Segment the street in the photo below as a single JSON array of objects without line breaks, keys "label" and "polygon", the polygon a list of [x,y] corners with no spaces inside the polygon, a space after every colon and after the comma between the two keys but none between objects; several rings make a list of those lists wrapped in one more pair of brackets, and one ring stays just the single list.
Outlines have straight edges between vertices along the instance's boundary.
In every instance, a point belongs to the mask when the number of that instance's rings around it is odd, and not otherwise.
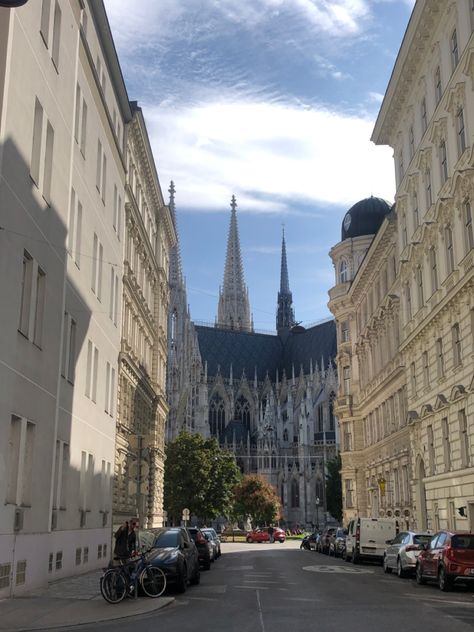
[{"label": "street", "polygon": [[211,570],[202,573],[201,584],[196,587],[190,587],[184,595],[177,595],[173,604],[153,614],[120,621],[81,627],[85,631],[99,630],[105,632],[152,631],[189,632],[199,630],[206,632],[271,632],[275,630],[286,630],[290,632],[305,632],[315,629],[326,632],[381,630],[387,632],[444,631],[455,628],[457,632],[472,630],[474,622],[474,603],[471,590],[460,588],[448,593],[442,593],[435,585],[417,586],[414,579],[400,579],[394,575],[385,575],[380,566],[368,564],[357,566],[313,552],[299,550],[299,542],[288,542],[284,544],[266,544],[226,543],[222,544],[223,554],[212,566]]}]

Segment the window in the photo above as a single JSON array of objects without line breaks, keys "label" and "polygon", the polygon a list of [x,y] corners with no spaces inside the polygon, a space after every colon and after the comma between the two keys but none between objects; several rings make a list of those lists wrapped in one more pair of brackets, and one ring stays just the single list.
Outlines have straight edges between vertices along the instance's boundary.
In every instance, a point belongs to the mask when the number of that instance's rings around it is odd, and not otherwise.
[{"label": "window", "polygon": [[[248,401],[241,395],[236,402],[235,413],[235,418],[241,421],[245,430],[246,434],[250,432],[250,405]],[[225,424],[225,417],[223,422]]]},{"label": "window", "polygon": [[405,285],[405,297],[407,316],[407,320],[410,320],[412,317],[412,310],[411,293],[410,286],[408,282]]},{"label": "window", "polygon": [[460,434],[461,454],[461,463],[462,467],[468,467],[470,464],[470,453],[469,436],[467,422],[467,418],[465,409],[463,409],[458,412],[459,430]]},{"label": "window", "polygon": [[440,101],[442,96],[442,92],[441,75],[440,67],[439,66],[436,68],[434,81],[435,87],[435,99],[436,105],[438,105]]},{"label": "window", "polygon": [[415,150],[415,146],[414,135],[413,125],[411,125],[409,129],[409,152],[410,160],[413,158]]},{"label": "window", "polygon": [[80,510],[84,512],[86,511],[90,511],[94,479],[94,456],[86,451],[81,451],[81,463],[79,487],[79,502]]},{"label": "window", "polygon": [[75,562],[76,566],[81,564],[82,556],[82,548],[76,548],[75,557]]},{"label": "window", "polygon": [[425,173],[425,186],[426,200],[427,210],[431,207],[433,202],[432,197],[431,171],[428,169]]},{"label": "window", "polygon": [[122,200],[120,195],[118,191],[117,185],[114,185],[113,211],[112,223],[115,232],[116,232],[118,239],[120,239],[121,222],[122,204]]},{"label": "window", "polygon": [[466,254],[474,248],[474,236],[473,229],[472,210],[469,199],[464,202],[464,216],[465,236],[466,250]]},{"label": "window", "polygon": [[106,378],[105,401],[105,412],[109,414],[112,418],[114,415],[114,405],[116,393],[115,392],[115,368],[111,366],[108,361],[106,364]]},{"label": "window", "polygon": [[83,562],[84,564],[88,563],[89,549],[88,547],[84,547],[83,552]]},{"label": "window", "polygon": [[348,279],[348,275],[347,264],[345,260],[340,261],[339,274],[339,282],[342,283],[346,283]]},{"label": "window", "polygon": [[347,366],[343,368],[343,389],[344,395],[349,395],[350,393],[350,367]]},{"label": "window", "polygon": [[92,274],[91,289],[96,295],[98,300],[100,301],[102,297],[102,285],[103,263],[103,246],[98,239],[97,235],[94,232],[93,245],[92,268]]},{"label": "window", "polygon": [[117,326],[118,320],[118,311],[119,289],[118,282],[119,284],[119,278],[113,266],[111,266],[110,296],[109,309],[109,317],[113,322],[115,326]]},{"label": "window", "polygon": [[286,428],[283,432],[283,441],[288,442],[288,431]]},{"label": "window", "polygon": [[64,328],[63,332],[64,336],[63,341],[63,348],[61,374],[70,384],[74,384],[75,367],[76,357],[76,331],[77,327],[76,322],[66,311],[64,317]]},{"label": "window", "polygon": [[438,290],[438,282],[437,261],[436,252],[434,247],[431,247],[429,253],[430,264],[431,278],[432,293]]},{"label": "window", "polygon": [[98,545],[97,554],[97,558],[100,559],[102,558],[102,544],[100,544]]},{"label": "window", "polygon": [[437,368],[437,374],[439,378],[444,376],[444,362],[443,347],[443,343],[442,338],[438,338],[436,342],[436,346]]},{"label": "window", "polygon": [[466,148],[466,138],[464,118],[464,112],[462,107],[458,109],[456,116],[457,139],[458,151],[458,156],[461,157],[464,152]]},{"label": "window", "polygon": [[448,225],[445,230],[446,259],[447,261],[447,275],[451,274],[454,270],[455,264],[454,250],[452,228]]},{"label": "window", "polygon": [[419,225],[419,216],[418,201],[416,192],[414,192],[413,195],[413,217],[414,227],[415,231],[416,229]]},{"label": "window", "polygon": [[86,375],[86,380],[85,395],[95,403],[96,402],[97,388],[98,363],[99,357],[99,350],[89,339],[88,343]]},{"label": "window", "polygon": [[453,358],[453,366],[455,367],[461,364],[462,358],[461,340],[460,333],[460,328],[458,323],[455,323],[452,328],[452,336]]},{"label": "window", "polygon": [[35,429],[35,424],[25,418],[12,415],[10,425],[10,434],[6,454],[7,466],[6,470],[7,490],[5,502],[11,504],[18,506],[31,506],[32,498],[33,465],[34,457]]},{"label": "window", "polygon": [[83,98],[82,105],[81,130],[80,133],[80,151],[85,159],[86,143],[87,118],[87,104]]},{"label": "window", "polygon": [[427,127],[427,116],[426,99],[424,96],[421,102],[421,119],[422,131],[423,135],[426,131]]},{"label": "window", "polygon": [[422,355],[423,375],[423,379],[424,387],[428,389],[430,381],[429,376],[429,361],[428,352],[424,351]]},{"label": "window", "polygon": [[428,425],[427,428],[428,455],[429,457],[429,467],[430,475],[435,475],[436,471],[435,453],[434,438],[433,429],[432,425]]},{"label": "window", "polygon": [[56,554],[56,558],[55,565],[56,570],[61,570],[62,568],[63,551],[58,551]]},{"label": "window", "polygon": [[42,5],[41,16],[40,29],[40,33],[47,48],[49,44],[50,15],[51,9],[51,0],[43,0]]},{"label": "window", "polygon": [[68,476],[70,464],[70,450],[68,444],[61,440],[56,440],[55,464],[54,471],[53,494],[53,510],[65,510],[66,508],[68,495]]},{"label": "window", "polygon": [[98,140],[97,151],[96,176],[96,187],[99,192],[100,192],[101,183],[102,179],[101,180],[102,160],[102,145],[100,139]]},{"label": "window", "polygon": [[349,329],[349,325],[348,321],[343,321],[341,325],[341,342],[349,342],[350,338]]},{"label": "window", "polygon": [[439,150],[440,161],[441,177],[441,181],[443,185],[448,177],[447,153],[445,140],[443,140],[440,145]]},{"label": "window", "polygon": [[59,6],[58,0],[56,0],[55,6],[53,28],[52,56],[52,60],[56,69],[59,70],[59,55],[60,45],[61,23],[61,10]]},{"label": "window", "polygon": [[451,60],[453,72],[456,67],[458,63],[459,59],[459,55],[456,28],[452,33],[450,42],[451,54]]},{"label": "window", "polygon": [[25,249],[23,257],[21,293],[20,315],[19,322],[19,331],[29,338],[29,329],[31,305],[31,300],[34,263],[31,256]]},{"label": "window", "polygon": [[449,427],[448,418],[444,418],[441,420],[442,432],[443,443],[444,459],[445,471],[449,471],[451,468],[451,455],[450,446]]},{"label": "window", "polygon": [[292,478],[291,485],[291,507],[293,508],[297,508],[300,506],[299,489],[299,484],[297,480],[293,479]]},{"label": "window", "polygon": [[424,299],[423,276],[423,272],[421,266],[418,266],[415,273],[416,279],[417,288],[418,296],[418,309],[422,308],[424,304]]},{"label": "window", "polygon": [[33,343],[41,349],[42,339],[44,306],[45,292],[45,274],[40,267],[37,267],[36,286],[36,300],[34,318]]},{"label": "window", "polygon": [[353,508],[354,504],[353,491],[353,480],[351,479],[345,479],[345,502],[346,508]]},{"label": "window", "polygon": [[23,257],[20,312],[18,329],[24,336],[30,340],[41,349],[42,337],[44,306],[46,277],[44,272],[25,249]]},{"label": "window", "polygon": [[[35,102],[33,133],[30,174],[37,187],[41,190],[45,200],[49,205],[51,189],[53,152],[54,142],[54,131],[49,121],[43,115],[43,107],[36,97]],[[44,153],[43,152],[43,134],[45,134]],[[46,130],[43,129],[46,123]]]},{"label": "window", "polygon": [[417,389],[416,378],[416,366],[414,361],[410,365],[410,377],[412,393],[412,396],[416,396]]},{"label": "window", "polygon": [[[223,434],[225,430],[225,406],[223,401],[220,397],[216,397],[211,400],[211,403],[209,409],[209,419],[210,431],[211,435],[215,436],[219,436]],[[250,429],[248,427],[248,432]]]},{"label": "window", "polygon": [[69,220],[68,241],[68,247],[70,255],[74,260],[77,267],[80,268],[82,229],[82,205],[76,195],[74,189],[71,189],[70,216]]}]

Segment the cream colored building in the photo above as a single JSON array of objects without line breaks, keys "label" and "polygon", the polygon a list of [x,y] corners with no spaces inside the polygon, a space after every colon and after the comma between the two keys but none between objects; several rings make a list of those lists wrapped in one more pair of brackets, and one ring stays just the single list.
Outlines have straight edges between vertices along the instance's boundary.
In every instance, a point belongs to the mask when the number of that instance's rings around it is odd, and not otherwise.
[{"label": "cream colored building", "polygon": [[[384,474],[385,466],[375,467],[375,481],[369,476],[378,444],[382,462],[388,453],[396,455],[397,468],[408,469],[411,490],[406,490],[405,472],[401,480],[406,508],[400,508],[414,528],[474,529],[474,261],[473,209],[474,201],[474,4],[469,1],[417,0],[389,84],[372,136],[375,143],[390,145],[394,150],[397,184],[395,213],[388,215],[378,231],[352,284],[344,288],[340,282],[331,290],[331,305],[340,327],[346,312],[356,320],[349,331],[357,337],[350,347],[351,369],[356,372],[354,354],[368,381],[365,386],[358,370],[349,390],[354,399],[352,410],[345,411],[341,392],[337,411],[342,423],[354,424],[354,455],[343,452],[343,478],[353,481],[355,510],[363,514],[387,513],[389,500],[398,487],[394,480]],[[398,309],[399,328],[394,321],[389,340],[400,341],[391,361],[383,326],[372,330],[371,343],[367,344],[367,331],[359,327],[356,303],[347,301],[360,283],[370,328],[374,322],[374,293],[378,293],[376,244],[394,229],[395,277],[387,299]],[[382,405],[377,424],[387,425],[393,417],[383,405],[393,388],[406,393],[399,402],[400,429],[371,448],[362,448],[374,438],[374,423],[360,424],[364,414],[356,402],[366,401],[372,391]],[[362,277],[371,260],[373,281],[363,289]],[[375,346],[383,349],[378,361],[383,371],[373,374],[378,359],[369,350]],[[331,251],[336,264],[344,247],[344,240]],[[339,353],[339,372],[347,361],[343,345]],[[386,322],[388,302],[378,319]],[[347,506],[347,486],[345,514],[349,518],[354,508]],[[380,496],[378,506],[374,506],[374,487]],[[386,507],[380,503],[384,487]]]},{"label": "cream colored building", "polygon": [[162,526],[165,418],[168,412],[165,393],[167,346],[167,320],[169,297],[169,252],[176,242],[175,231],[169,208],[165,207],[142,112],[136,103],[131,103],[133,118],[128,129],[127,152],[127,179],[125,203],[123,294],[123,318],[119,376],[119,394],[117,424],[117,451],[115,467],[114,504],[114,522],[117,524],[137,515],[143,527]]},{"label": "cream colored building", "polygon": [[112,518],[112,480],[115,456],[116,402],[120,345],[126,155],[125,129],[132,115],[102,1],[98,0],[36,0],[16,9],[0,9],[0,330],[0,598],[21,593],[45,582],[103,565],[110,555]]}]

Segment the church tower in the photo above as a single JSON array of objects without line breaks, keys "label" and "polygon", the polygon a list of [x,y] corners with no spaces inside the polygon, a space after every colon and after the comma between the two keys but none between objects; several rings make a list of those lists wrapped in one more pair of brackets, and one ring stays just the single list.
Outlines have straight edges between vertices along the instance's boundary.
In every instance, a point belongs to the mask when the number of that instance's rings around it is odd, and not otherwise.
[{"label": "church tower", "polygon": [[236,212],[237,203],[234,194],[231,201],[231,215],[227,246],[227,250],[225,266],[223,287],[219,290],[218,316],[216,326],[250,332],[253,331],[253,324],[251,320],[248,292],[244,279]]},{"label": "church tower", "polygon": [[281,263],[280,286],[280,290],[278,293],[278,302],[276,324],[277,333],[279,334],[290,329],[295,323],[294,312],[292,306],[292,294],[290,290],[287,261],[285,236],[283,228],[282,241]]}]

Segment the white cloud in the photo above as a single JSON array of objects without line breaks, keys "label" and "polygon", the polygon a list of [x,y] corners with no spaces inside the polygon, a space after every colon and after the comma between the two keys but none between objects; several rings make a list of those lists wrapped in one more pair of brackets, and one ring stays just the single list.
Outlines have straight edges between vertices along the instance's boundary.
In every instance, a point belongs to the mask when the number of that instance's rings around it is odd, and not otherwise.
[{"label": "white cloud", "polygon": [[291,214],[303,212],[292,208],[292,204],[305,203],[306,208],[312,205],[346,205],[373,194],[392,199],[394,191],[393,165],[390,148],[375,147],[369,140],[374,121],[319,108],[302,108],[296,105],[242,100],[230,102],[215,99],[199,105],[177,108],[144,104],[144,111],[162,183],[175,179],[180,207],[211,211],[225,209],[232,193],[236,193],[240,212]]},{"label": "white cloud", "polygon": [[376,92],[369,92],[369,98],[371,101],[379,104],[382,103],[383,99],[384,99],[384,95],[380,93]]}]

